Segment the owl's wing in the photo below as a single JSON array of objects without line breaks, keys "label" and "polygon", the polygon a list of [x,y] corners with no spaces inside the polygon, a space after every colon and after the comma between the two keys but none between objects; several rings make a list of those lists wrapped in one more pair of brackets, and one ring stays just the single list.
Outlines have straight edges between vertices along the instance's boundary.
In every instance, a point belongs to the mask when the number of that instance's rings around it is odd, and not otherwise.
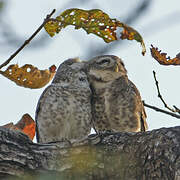
[{"label": "owl's wing", "polygon": [[39,99],[37,105],[35,115],[36,129],[36,138],[38,143],[39,141],[39,133],[38,128],[39,130],[38,125],[37,117],[38,119],[38,114],[41,108],[42,101],[44,98],[43,99],[44,96],[52,85],[49,86],[44,90]]},{"label": "owl's wing", "polygon": [[140,119],[141,118],[140,124],[141,128],[140,126],[141,131],[145,131],[149,128],[148,127],[146,120],[147,116],[144,108],[143,102],[142,102],[140,94],[137,88],[134,84],[134,83],[129,80],[130,86],[133,91],[136,95],[136,100],[139,102],[137,102],[139,105],[139,107],[141,111],[140,117],[141,115]]},{"label": "owl's wing", "polygon": [[148,127],[146,120],[147,117],[146,114],[143,103],[142,104],[142,108],[141,121],[141,131],[145,131],[143,132],[147,131]]}]

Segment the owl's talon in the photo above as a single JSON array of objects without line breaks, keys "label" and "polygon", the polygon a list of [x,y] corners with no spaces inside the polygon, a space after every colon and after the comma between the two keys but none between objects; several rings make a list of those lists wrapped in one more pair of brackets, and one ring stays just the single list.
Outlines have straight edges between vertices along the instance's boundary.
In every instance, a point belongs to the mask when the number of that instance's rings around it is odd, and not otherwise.
[{"label": "owl's talon", "polygon": [[101,142],[101,137],[99,133],[95,134],[90,134],[88,137],[88,139],[92,145],[95,145]]}]

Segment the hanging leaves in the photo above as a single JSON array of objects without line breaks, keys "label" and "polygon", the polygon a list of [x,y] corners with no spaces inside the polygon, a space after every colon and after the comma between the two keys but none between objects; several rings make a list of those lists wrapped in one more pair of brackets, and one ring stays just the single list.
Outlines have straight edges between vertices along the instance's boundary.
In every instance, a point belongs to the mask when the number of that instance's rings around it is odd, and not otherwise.
[{"label": "hanging leaves", "polygon": [[44,70],[40,70],[32,65],[28,64],[25,65],[19,68],[17,64],[13,64],[15,65],[11,65],[4,71],[0,71],[0,74],[15,82],[17,85],[32,89],[41,88],[47,84],[53,77],[56,71],[56,67],[57,66],[53,65],[48,69]]},{"label": "hanging leaves", "polygon": [[121,33],[121,39],[135,40],[141,43],[142,47],[142,54],[144,55],[146,51],[145,45],[141,36],[137,31],[123,23],[115,19],[111,19],[107,14],[102,11],[98,9],[87,10],[77,9],[70,9],[66,10],[54,19],[52,17],[50,21],[46,23],[44,27],[48,34],[49,34],[52,38],[55,34],[60,32],[62,28],[64,28],[69,25],[74,25],[76,30],[77,29],[83,28],[88,34],[92,33],[100,37],[107,43],[111,42],[115,40],[118,40],[117,33],[117,28],[123,28],[123,30]]},{"label": "hanging leaves", "polygon": [[167,58],[167,53],[161,53],[161,50],[158,50],[157,46],[156,49],[152,44],[150,49],[152,57],[156,60],[157,60],[159,64],[166,65],[180,65],[180,53],[176,55],[176,57],[172,59],[171,59],[169,55]]},{"label": "hanging leaves", "polygon": [[14,125],[12,122],[7,124],[1,127],[12,129],[14,130],[18,130],[22,132],[28,136],[32,141],[35,135],[35,122],[31,117],[29,114],[24,114],[21,119],[18,123]]}]

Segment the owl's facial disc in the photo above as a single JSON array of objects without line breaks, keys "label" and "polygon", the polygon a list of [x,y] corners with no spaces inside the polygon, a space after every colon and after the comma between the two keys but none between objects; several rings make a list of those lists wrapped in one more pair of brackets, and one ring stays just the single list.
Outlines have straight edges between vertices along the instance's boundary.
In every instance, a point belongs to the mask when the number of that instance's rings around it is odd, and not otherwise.
[{"label": "owl's facial disc", "polygon": [[107,71],[106,73],[110,74],[109,73],[109,72],[113,73],[114,72],[118,73],[120,70],[119,66],[119,62],[115,59],[111,57],[107,56],[104,56],[95,61],[95,68],[100,70]]},{"label": "owl's facial disc", "polygon": [[97,82],[101,82],[103,83],[112,81],[120,76],[119,75],[118,73],[113,73],[112,71],[108,70],[99,70],[91,69],[88,73],[88,75],[90,82],[96,81]]},{"label": "owl's facial disc", "polygon": [[122,76],[126,75],[126,72],[127,73],[122,60],[119,58],[115,56],[111,55],[105,55],[103,56],[99,56],[92,59],[87,62],[87,73],[89,77],[90,81],[103,82],[108,82],[113,81],[118,78]]}]

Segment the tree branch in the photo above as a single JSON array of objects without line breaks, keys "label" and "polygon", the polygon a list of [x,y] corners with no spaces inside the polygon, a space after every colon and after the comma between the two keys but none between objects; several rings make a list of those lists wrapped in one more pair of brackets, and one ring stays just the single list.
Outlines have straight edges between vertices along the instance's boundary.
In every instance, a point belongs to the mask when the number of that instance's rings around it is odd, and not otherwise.
[{"label": "tree branch", "polygon": [[0,177],[14,176],[22,177],[28,173],[33,176],[32,180],[37,179],[34,176],[41,172],[42,174],[46,173],[45,176],[49,175],[51,179],[56,178],[69,180],[74,179],[98,180],[111,179],[115,180],[124,179],[136,179],[140,180],[153,179],[175,179],[180,178],[180,131],[180,127],[175,127],[171,128],[164,128],[147,132],[135,133],[104,133],[99,136],[93,135],[81,142],[76,142],[71,145],[65,142],[60,142],[49,144],[37,144],[32,142],[27,136],[20,132],[11,130],[4,128],[0,128]]},{"label": "tree branch", "polygon": [[174,107],[175,109],[169,107],[163,98],[160,92],[159,85],[159,84],[156,77],[156,73],[154,70],[153,73],[154,78],[158,93],[158,97],[160,98],[163,103],[165,107],[166,108],[173,112],[177,112],[180,113],[180,111],[175,105]]},{"label": "tree branch", "polygon": [[30,42],[44,26],[48,21],[53,14],[55,13],[55,9],[53,9],[53,11],[48,15],[46,17],[43,22],[35,32],[33,33],[31,37],[24,42],[22,46],[15,51],[16,52],[12,54],[4,63],[0,65],[0,69],[5,66],[19,53],[26,45],[30,43]]},{"label": "tree branch", "polygon": [[172,106],[175,108],[176,112],[178,112],[180,115],[180,109],[178,108],[174,105]]},{"label": "tree branch", "polygon": [[144,107],[145,106],[154,110],[160,112],[170,115],[179,119],[180,119],[180,116],[174,113],[170,112],[164,110],[151,105],[146,104],[143,100]]}]

